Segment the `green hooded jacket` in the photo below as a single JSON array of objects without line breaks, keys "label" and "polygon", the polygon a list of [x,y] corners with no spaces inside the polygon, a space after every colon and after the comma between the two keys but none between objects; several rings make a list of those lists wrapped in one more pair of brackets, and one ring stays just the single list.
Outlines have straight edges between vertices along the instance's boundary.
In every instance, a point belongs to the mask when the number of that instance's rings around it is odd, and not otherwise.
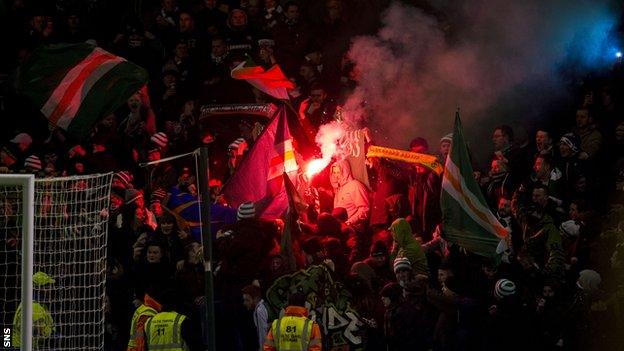
[{"label": "green hooded jacket", "polygon": [[427,260],[423,250],[419,242],[412,235],[411,227],[407,221],[402,218],[397,218],[391,225],[390,230],[395,244],[391,256],[392,261],[398,257],[404,257],[408,258],[413,268],[414,274],[421,274],[428,275],[428,269]]},{"label": "green hooded jacket", "polygon": [[[55,329],[53,320],[50,313],[46,307],[35,301],[32,301],[32,312],[33,334],[32,343],[33,347],[42,346],[47,339],[51,336]],[[22,304],[20,303],[15,314],[13,321],[12,345],[15,347],[21,347],[21,331],[22,309]]]}]

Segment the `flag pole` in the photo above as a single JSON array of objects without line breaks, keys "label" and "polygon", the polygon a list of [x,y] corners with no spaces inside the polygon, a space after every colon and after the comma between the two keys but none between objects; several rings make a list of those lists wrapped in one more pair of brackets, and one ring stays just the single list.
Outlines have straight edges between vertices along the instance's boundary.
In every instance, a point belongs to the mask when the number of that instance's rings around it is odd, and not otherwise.
[{"label": "flag pole", "polygon": [[205,298],[206,312],[204,316],[206,336],[207,340],[206,350],[211,351],[216,351],[215,336],[214,291],[213,278],[213,274],[211,258],[212,254],[212,238],[210,225],[211,221],[210,207],[211,207],[209,183],[209,154],[207,146],[202,146],[199,151],[199,157],[198,182],[200,190],[200,200],[201,210],[200,215],[201,220],[204,272]]},{"label": "flag pole", "polygon": [[310,137],[310,136],[306,131],[305,126],[303,122],[300,118],[299,113],[294,107],[289,99],[283,99],[279,101],[283,101],[284,105],[288,107],[294,114],[295,119],[304,130],[303,136],[304,136],[307,142],[311,145],[315,145],[315,136]]},{"label": "flag pole", "polygon": [[291,101],[286,99],[282,99],[279,101],[282,101],[286,106],[290,108],[293,113],[295,113],[296,116],[298,116],[298,111],[296,111],[292,105]]},{"label": "flag pole", "polygon": [[145,167],[177,159],[185,157],[191,155],[196,155],[199,151],[199,149],[197,149],[192,152],[176,155],[168,157],[153,161],[147,162],[139,163],[139,167]]},{"label": "flag pole", "polygon": [[294,271],[297,269],[296,260],[294,256],[292,237],[293,228],[296,223],[295,217],[298,216],[292,192],[296,191],[287,173],[285,171],[283,174],[284,185],[288,201],[288,205],[282,235],[280,242],[280,254],[287,264],[290,271]]}]

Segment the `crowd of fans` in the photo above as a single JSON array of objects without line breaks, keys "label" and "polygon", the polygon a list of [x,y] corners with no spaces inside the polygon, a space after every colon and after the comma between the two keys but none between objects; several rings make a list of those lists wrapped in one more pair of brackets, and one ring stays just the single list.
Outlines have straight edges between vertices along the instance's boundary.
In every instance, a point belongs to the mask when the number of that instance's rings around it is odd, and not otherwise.
[{"label": "crowd of fans", "polygon": [[[248,58],[267,68],[277,63],[297,87],[289,93],[300,118],[314,129],[333,119],[336,106],[356,84],[352,65],[345,57],[350,37],[373,30],[378,24],[367,15],[377,14],[386,3],[347,0],[303,1],[249,0],[159,1],[55,1],[53,6],[34,6],[27,1],[13,0],[7,6],[14,37],[10,44],[13,69],[38,45],[94,40],[98,45],[145,68],[151,77],[147,92],[138,92],[113,114],[103,117],[86,140],[75,140],[58,129],[48,134],[46,123],[27,102],[7,92],[3,97],[3,113],[25,118],[8,122],[0,155],[0,171],[34,173],[39,177],[114,172],[107,251],[106,344],[109,350],[126,349],[134,309],[170,289],[176,290],[174,301],[166,301],[189,318],[183,333],[191,349],[199,349],[205,338],[204,274],[199,236],[168,205],[172,199],[198,199],[193,159],[182,159],[142,168],[138,164],[194,150],[205,142],[217,160],[211,166],[210,188],[221,225],[215,231],[213,251],[218,350],[262,350],[274,313],[262,298],[274,280],[293,271],[279,251],[284,222],[258,220],[252,202],[230,209],[220,195],[221,188],[257,135],[257,124],[240,122],[240,139],[223,141],[229,147],[217,150],[219,131],[199,128],[199,107],[206,104],[269,102],[270,98],[244,82],[231,79],[230,70]],[[352,295],[351,304],[363,322],[360,347],[367,350],[568,349],[616,349],[622,345],[624,289],[624,125],[621,77],[612,71],[587,80],[580,90],[576,113],[554,128],[537,128],[534,139],[515,141],[513,129],[503,124],[492,131],[492,145],[476,145],[492,151],[490,169],[474,174],[491,209],[511,234],[498,245],[499,262],[481,258],[446,240],[440,210],[441,176],[425,168],[372,159],[370,189],[354,178],[346,162],[335,163],[325,175],[334,189],[319,190],[321,200],[302,213],[292,232],[296,269],[324,264]],[[409,145],[410,151],[437,154],[443,163],[453,141],[451,134],[442,136],[434,149],[424,138],[414,138]]]}]

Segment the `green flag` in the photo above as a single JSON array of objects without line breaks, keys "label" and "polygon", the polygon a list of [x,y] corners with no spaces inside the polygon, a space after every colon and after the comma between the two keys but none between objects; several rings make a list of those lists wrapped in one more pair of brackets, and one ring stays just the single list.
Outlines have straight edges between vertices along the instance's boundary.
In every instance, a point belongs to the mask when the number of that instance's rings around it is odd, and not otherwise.
[{"label": "green flag", "polygon": [[58,127],[78,138],[86,136],[93,125],[98,119],[114,111],[147,82],[147,72],[139,66],[87,43],[63,44],[46,46],[36,49],[25,63],[19,68],[16,83],[16,90],[30,99],[40,110],[47,119],[52,127]]},{"label": "green flag", "polygon": [[443,215],[443,228],[446,239],[478,255],[489,257],[494,257],[496,248],[501,239],[508,235],[507,231],[490,210],[473,175],[473,171],[463,134],[459,112],[457,112],[456,117],[451,151],[446,161],[442,183],[441,204]]}]

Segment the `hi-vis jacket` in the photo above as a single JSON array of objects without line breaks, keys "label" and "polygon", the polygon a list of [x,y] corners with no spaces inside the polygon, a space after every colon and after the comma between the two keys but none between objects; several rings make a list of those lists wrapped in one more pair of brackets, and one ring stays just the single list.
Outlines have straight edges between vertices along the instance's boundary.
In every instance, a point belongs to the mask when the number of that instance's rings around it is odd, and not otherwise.
[{"label": "hi-vis jacket", "polygon": [[319,326],[311,320],[307,318],[308,314],[306,308],[297,306],[288,306],[285,311],[285,315],[274,321],[265,341],[264,347],[263,351],[321,351],[321,335]]},{"label": "hi-vis jacket", "polygon": [[130,338],[128,344],[127,351],[145,351],[145,334],[144,329],[146,321],[160,312],[162,306],[147,294],[144,295],[144,303],[137,308],[134,313],[131,321]]},{"label": "hi-vis jacket", "polygon": [[182,323],[187,317],[176,312],[160,312],[146,322],[145,329],[147,350],[173,351],[184,351],[189,349],[182,337]]},{"label": "hi-vis jacket", "polygon": [[[32,304],[32,321],[33,325],[32,342],[33,346],[40,346],[44,344],[47,339],[51,336],[55,329],[54,326],[54,322],[50,313],[45,306],[37,302],[33,301]],[[14,316],[13,323],[12,345],[15,347],[21,347],[21,334],[22,312],[22,304],[20,303]]]}]

